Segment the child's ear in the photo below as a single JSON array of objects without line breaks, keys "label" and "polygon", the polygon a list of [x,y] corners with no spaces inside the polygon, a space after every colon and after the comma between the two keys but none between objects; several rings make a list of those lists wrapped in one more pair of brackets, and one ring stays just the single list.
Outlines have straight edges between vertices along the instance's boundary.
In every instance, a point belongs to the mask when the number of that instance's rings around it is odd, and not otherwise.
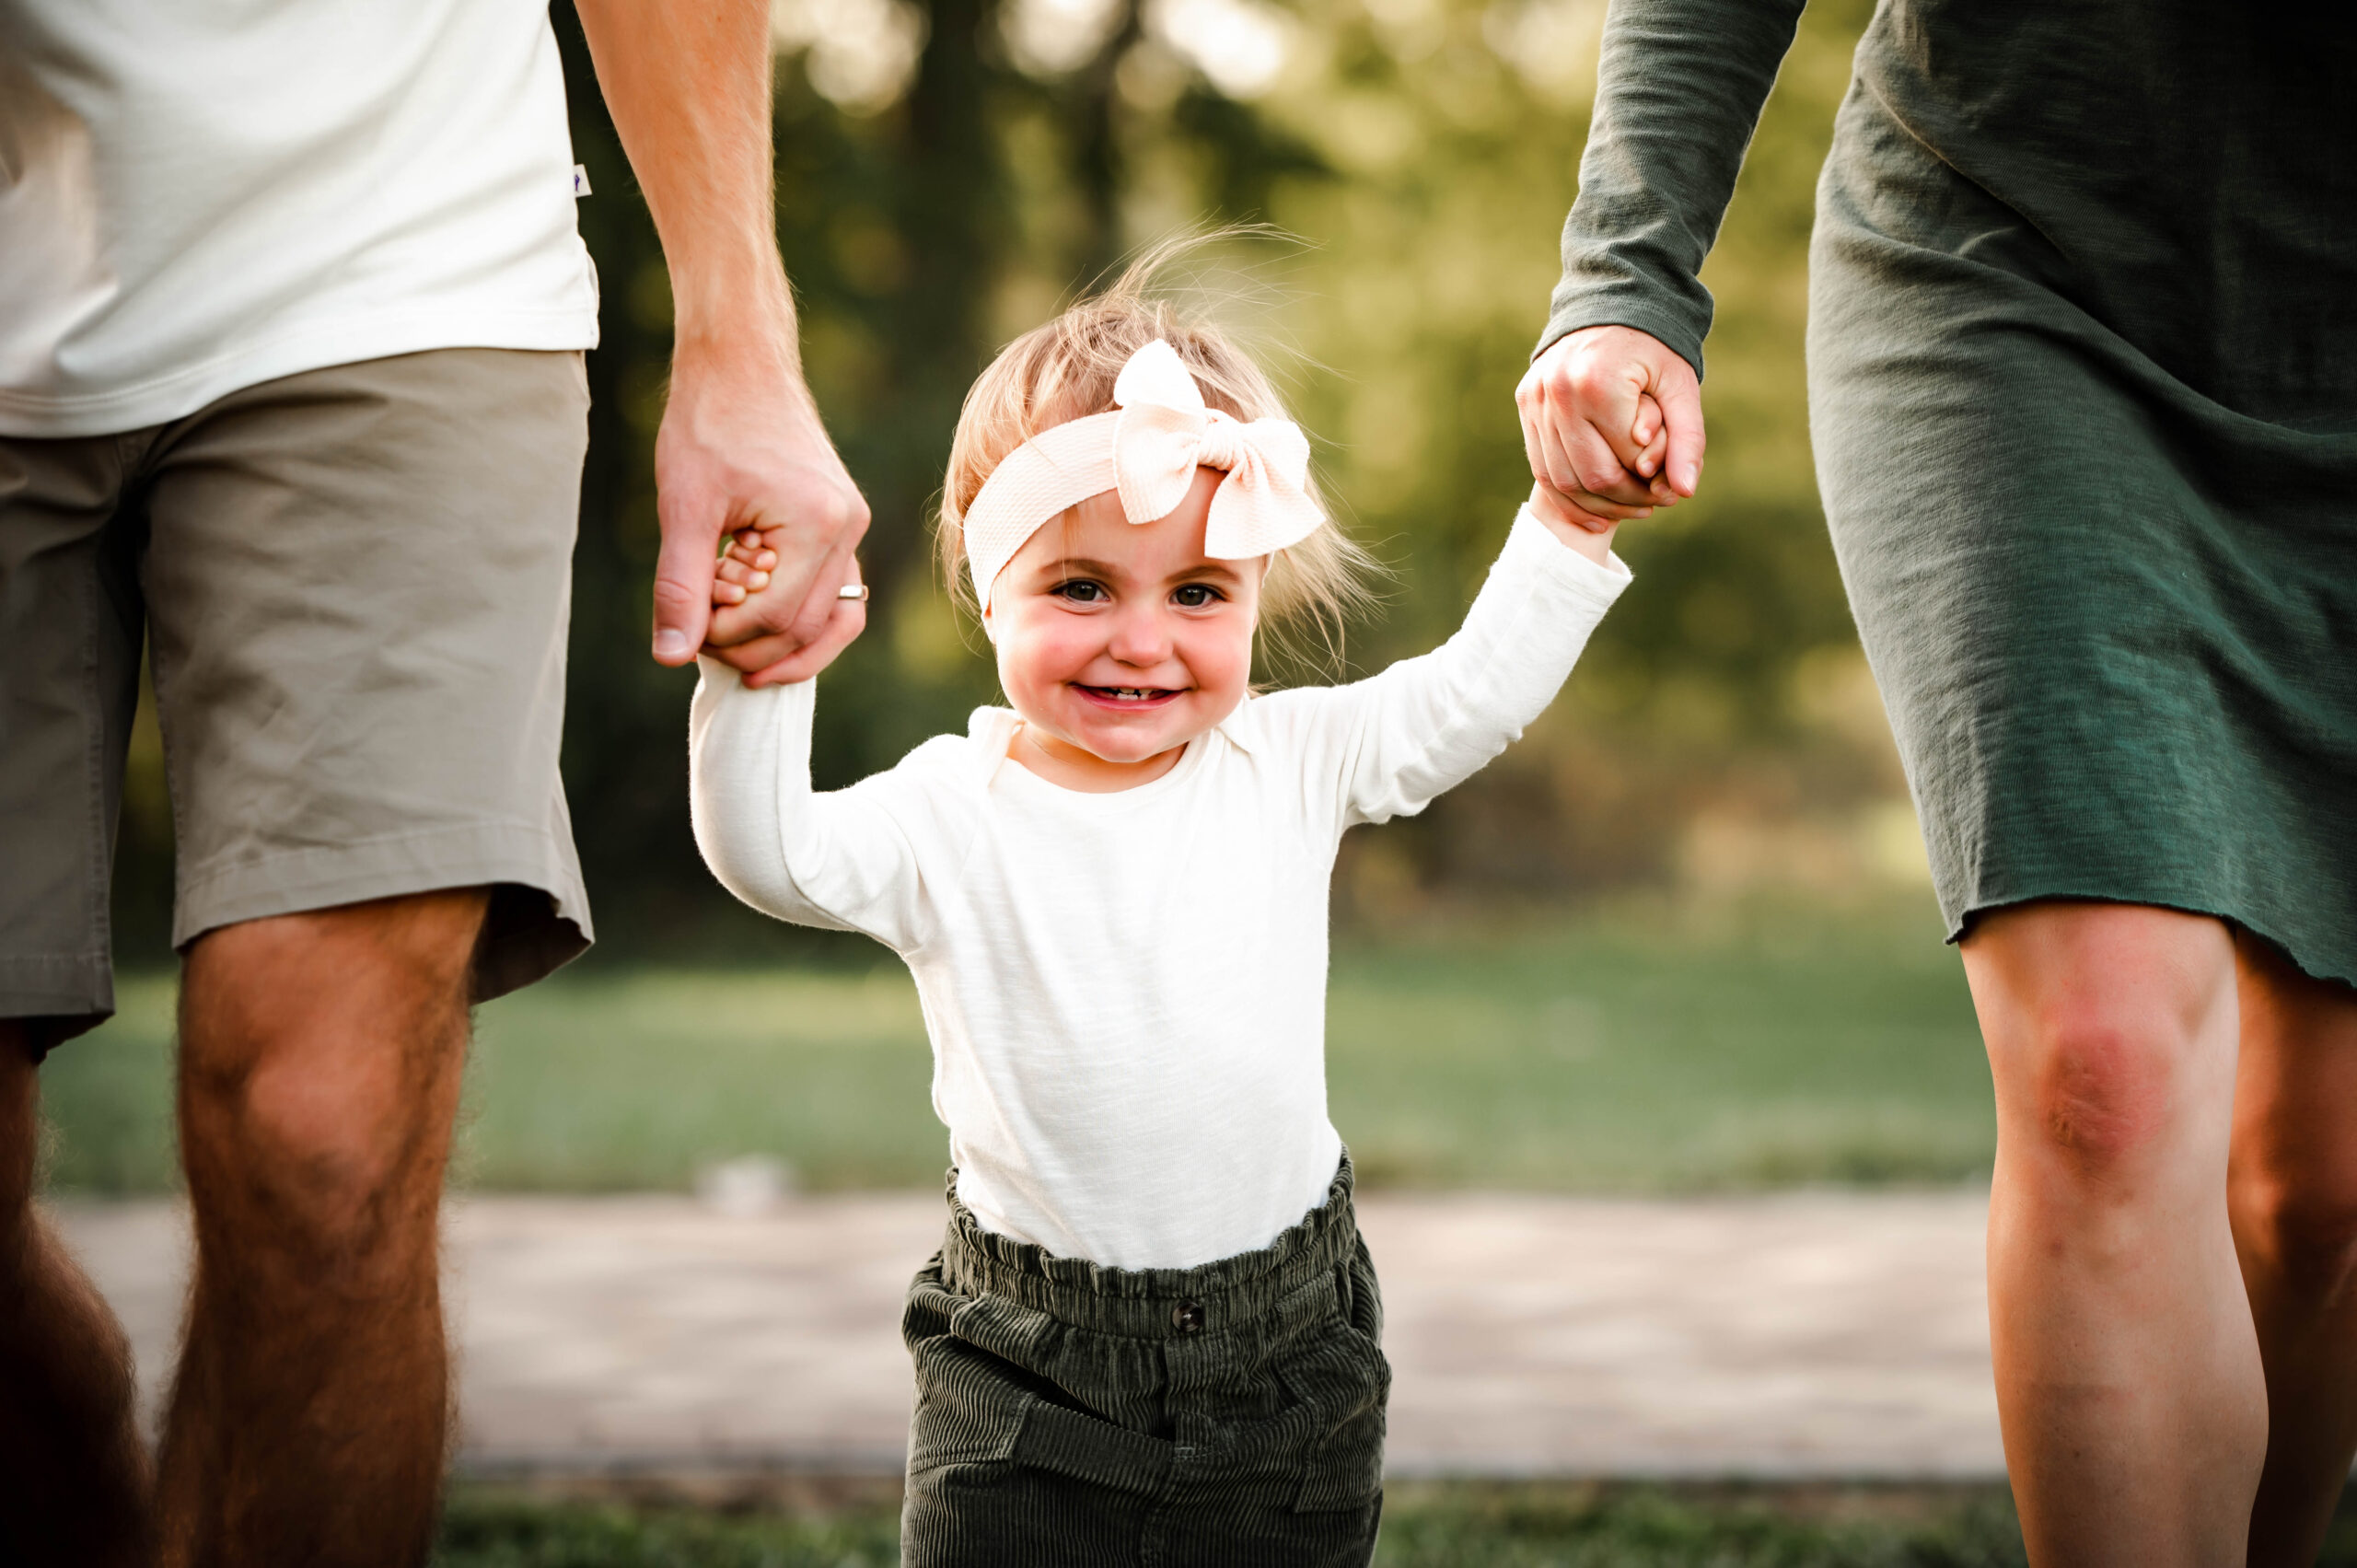
[{"label": "child's ear", "polygon": [[987,642],[995,645],[995,633],[992,604],[986,601],[981,607],[980,620]]}]

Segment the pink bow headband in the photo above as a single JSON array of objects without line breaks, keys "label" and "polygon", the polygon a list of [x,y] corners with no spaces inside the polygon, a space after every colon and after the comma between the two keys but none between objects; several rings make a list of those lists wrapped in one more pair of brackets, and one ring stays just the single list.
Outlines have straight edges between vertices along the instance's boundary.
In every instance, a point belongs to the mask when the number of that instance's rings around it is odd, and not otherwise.
[{"label": "pink bow headband", "polygon": [[1306,490],[1309,443],[1295,424],[1275,417],[1243,423],[1205,405],[1194,378],[1167,342],[1156,339],[1133,354],[1116,380],[1116,412],[1093,415],[1040,431],[1006,456],[987,480],[963,519],[965,547],[978,600],[987,612],[997,576],[1042,523],[1092,495],[1116,490],[1128,522],[1144,525],[1167,516],[1183,502],[1199,466],[1225,471],[1210,502],[1204,552],[1214,559],[1247,559],[1270,554],[1306,538],[1324,519]]}]

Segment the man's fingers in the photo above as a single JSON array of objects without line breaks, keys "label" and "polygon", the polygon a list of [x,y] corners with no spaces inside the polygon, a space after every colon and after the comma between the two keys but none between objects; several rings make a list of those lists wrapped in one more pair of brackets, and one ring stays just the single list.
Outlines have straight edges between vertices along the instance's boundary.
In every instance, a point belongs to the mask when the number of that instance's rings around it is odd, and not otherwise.
[{"label": "man's fingers", "polygon": [[676,667],[689,662],[705,639],[716,561],[716,544],[722,520],[702,507],[685,501],[662,514],[662,537],[653,590],[653,653],[656,662]]},{"label": "man's fingers", "polygon": [[775,666],[805,647],[818,645],[836,630],[843,605],[863,605],[861,623],[865,621],[863,601],[841,598],[840,588],[861,583],[855,556],[847,546],[829,558],[820,578],[823,588],[814,588],[802,606],[790,615],[783,610],[784,600],[771,591],[741,607],[725,608],[714,613],[707,652],[742,672],[749,673]]},{"label": "man's fingers", "polygon": [[[818,598],[819,585],[825,582],[828,594],[841,579],[835,563],[839,556],[848,556],[848,546],[822,554],[809,550],[784,550],[771,574],[771,585],[756,603],[761,611],[761,624],[769,631],[795,635],[797,643],[813,636],[825,624],[823,618],[807,621],[805,609]],[[798,635],[795,628],[805,628]]]},{"label": "man's fingers", "polygon": [[842,587],[860,583],[854,551],[855,540],[848,540],[824,557],[800,602],[784,630],[803,644],[816,644],[832,629],[840,603],[839,591]]},{"label": "man's fingers", "polygon": [[865,628],[866,605],[855,600],[839,600],[828,625],[819,636],[782,660],[748,676],[745,682],[749,688],[809,679],[826,668]]}]

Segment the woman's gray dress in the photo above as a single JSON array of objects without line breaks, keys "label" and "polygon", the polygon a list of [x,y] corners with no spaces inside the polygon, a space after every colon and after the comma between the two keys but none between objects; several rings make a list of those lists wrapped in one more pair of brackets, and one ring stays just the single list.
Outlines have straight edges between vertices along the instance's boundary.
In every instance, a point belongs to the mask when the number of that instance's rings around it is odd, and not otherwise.
[{"label": "woman's gray dress", "polygon": [[[1863,41],[1818,192],[1808,345],[1812,427],[1827,514],[1853,609],[1906,761],[1952,935],[1977,912],[2038,897],[2073,896],[2176,907],[2226,917],[2276,942],[2308,973],[2357,982],[2357,5],[2237,6],[2169,0],[1883,0]],[[1695,279],[1800,8],[1795,0],[1613,0],[1596,109],[1547,340],[1594,323],[1642,328],[1700,365],[1711,302]]]}]

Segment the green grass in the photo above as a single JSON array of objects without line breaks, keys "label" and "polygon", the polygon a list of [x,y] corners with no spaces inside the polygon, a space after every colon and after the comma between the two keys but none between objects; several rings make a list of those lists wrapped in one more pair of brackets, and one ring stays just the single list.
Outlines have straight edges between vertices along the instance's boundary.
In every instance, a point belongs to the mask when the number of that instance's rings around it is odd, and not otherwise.
[{"label": "green grass", "polygon": [[[1710,920],[1656,912],[1444,921],[1337,947],[1329,1033],[1332,1112],[1370,1185],[1646,1192],[1963,1179],[1986,1169],[1994,1140],[1989,1086],[1958,966],[1927,912],[1910,908],[1877,917],[1784,912]],[[481,1011],[456,1177],[482,1190],[590,1191],[683,1188],[709,1163],[755,1153],[784,1161],[813,1189],[932,1185],[946,1161],[946,1139],[928,1105],[930,1060],[911,985],[895,963],[862,974],[807,969],[689,972],[598,966],[595,959]],[[52,1185],[98,1192],[157,1191],[171,1185],[168,979],[130,981],[116,1021],[56,1053],[44,1074]]]},{"label": "green grass", "polygon": [[[1377,1568],[2014,1568],[2025,1561],[2011,1505],[2000,1489],[1679,1489],[1542,1483],[1414,1483],[1391,1489],[1376,1561]],[[883,1568],[897,1562],[897,1516],[887,1504],[785,1514],[700,1512],[607,1503],[550,1503],[463,1492],[451,1506],[439,1568]]]}]

